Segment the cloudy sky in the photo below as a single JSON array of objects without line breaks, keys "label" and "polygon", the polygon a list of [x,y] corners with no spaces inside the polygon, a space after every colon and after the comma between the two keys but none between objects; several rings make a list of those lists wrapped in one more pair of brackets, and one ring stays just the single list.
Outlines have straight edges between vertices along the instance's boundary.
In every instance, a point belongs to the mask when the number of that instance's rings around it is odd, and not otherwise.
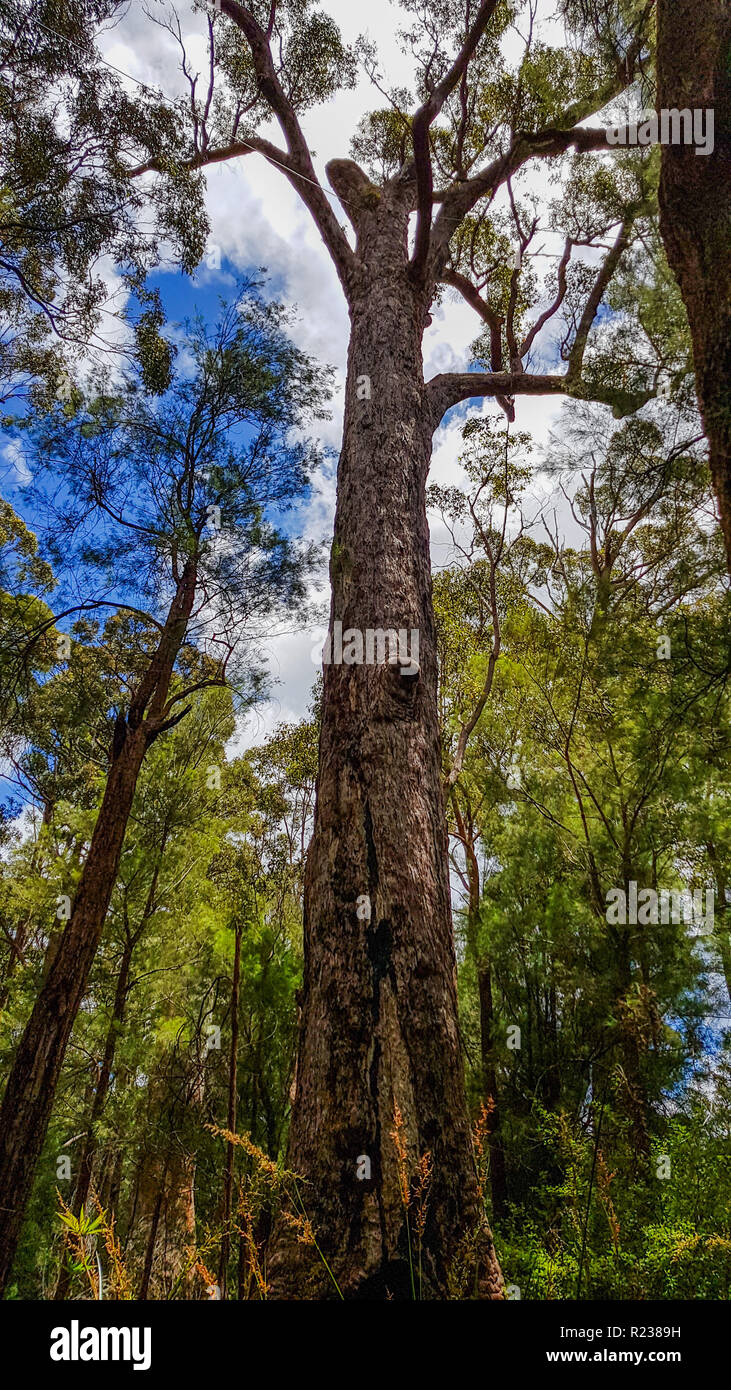
[{"label": "cloudy sky", "polygon": [[[221,270],[203,267],[196,278],[202,291],[220,287],[223,294],[234,279],[231,273],[266,265],[278,297],[298,310],[292,333],[299,346],[336,369],[337,382],[332,421],[320,428],[321,439],[336,450],[340,442],[348,325],[347,312],[336,274],[309,214],[285,177],[256,154],[209,168],[206,175],[212,246],[221,253]],[[151,22],[142,5],[132,4],[123,22],[105,36],[102,49],[108,62],[172,97],[180,91],[179,51],[171,36]],[[312,663],[312,633],[286,633],[270,643],[269,667],[276,682],[272,700],[251,718],[241,736],[244,743],[259,742],[280,719],[298,719],[305,713],[317,667]],[[369,0],[366,8],[347,0],[329,0],[326,8],[338,24],[346,42],[352,43],[364,31],[377,45],[385,84],[413,85],[410,59],[400,51],[396,36],[406,16],[391,0]],[[363,113],[384,103],[362,70],[356,87],[308,113],[303,124],[319,175],[326,187],[325,165],[330,158],[348,155],[351,138]],[[435,311],[424,341],[426,377],[445,370],[465,370],[470,362],[470,346],[481,327],[474,312],[450,292]],[[462,420],[454,419],[436,434],[431,480],[442,484],[460,482],[459,453]],[[555,398],[522,398],[517,403],[516,429],[529,431],[541,447],[557,423],[561,405]],[[334,472],[322,473],[301,526],[306,534],[319,538],[331,536],[334,507]],[[180,4],[178,10],[188,52],[204,68],[203,16]],[[453,558],[448,535],[437,518],[432,518],[432,560],[436,568]],[[537,191],[545,188],[543,169],[531,172],[530,188]],[[504,420],[500,409],[487,400],[477,409]],[[551,330],[537,347],[550,355]],[[546,496],[547,482],[536,479],[535,493]],[[163,16],[168,6],[152,3],[149,12]],[[275,125],[268,133],[281,140]]]}]

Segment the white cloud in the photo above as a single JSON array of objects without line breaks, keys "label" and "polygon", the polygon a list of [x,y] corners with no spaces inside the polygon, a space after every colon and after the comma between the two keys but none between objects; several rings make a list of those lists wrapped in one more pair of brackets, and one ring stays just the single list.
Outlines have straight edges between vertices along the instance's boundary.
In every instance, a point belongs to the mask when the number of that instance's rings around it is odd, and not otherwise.
[{"label": "white cloud", "polygon": [[21,486],[27,486],[32,480],[32,473],[25,456],[22,444],[18,439],[11,439],[3,446],[2,455],[12,470],[14,481]]}]

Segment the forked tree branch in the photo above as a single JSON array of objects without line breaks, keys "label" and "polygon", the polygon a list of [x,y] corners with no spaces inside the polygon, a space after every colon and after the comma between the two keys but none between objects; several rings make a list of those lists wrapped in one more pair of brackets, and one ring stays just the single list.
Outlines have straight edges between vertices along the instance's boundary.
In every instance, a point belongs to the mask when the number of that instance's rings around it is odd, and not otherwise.
[{"label": "forked tree branch", "polygon": [[[438,279],[448,256],[450,241],[463,219],[483,197],[491,196],[533,158],[551,158],[562,154],[573,148],[581,154],[612,149],[613,145],[609,138],[611,128],[582,126],[569,129],[549,128],[533,134],[517,132],[508,151],[494,160],[482,171],[468,180],[454,184],[443,193],[440,211],[432,229],[430,261],[434,275]],[[600,104],[605,105],[611,96],[603,96]]]},{"label": "forked tree branch", "polygon": [[[271,162],[280,164],[310,212],[330,254],[347,295],[356,259],[329,199],[317,176],[306,140],[296,113],[277,76],[270,47],[271,21],[267,31],[262,29],[251,10],[233,0],[221,0],[221,11],[235,23],[248,42],[260,91],[278,121],[285,138],[287,150],[284,160],[276,147],[262,148],[268,143],[255,140],[238,143],[255,145]],[[219,151],[219,160],[232,156]],[[215,161],[203,159],[203,163]]]},{"label": "forked tree branch", "polygon": [[[458,290],[465,300],[479,315],[488,327],[490,335],[490,361],[492,372],[502,372],[502,328],[504,320],[483,297],[469,278],[458,271],[448,267],[443,273],[441,278],[442,282]],[[514,404],[509,398],[497,394],[496,399],[510,421],[514,419]]]},{"label": "forked tree branch", "polygon": [[567,286],[567,271],[573,243],[570,238],[567,238],[557,271],[558,285],[556,297],[548,308],[542,313],[529,330],[520,346],[520,358],[524,358],[530,350],[536,338],[542,329],[558,311],[565,297]]},{"label": "forked tree branch", "polygon": [[412,135],[417,184],[417,224],[414,253],[411,264],[412,276],[418,280],[423,279],[429,253],[433,199],[433,173],[429,140],[429,130],[448,98],[466,74],[470,62],[497,7],[498,0],[482,0],[474,23],[469,29],[459,53],[451,67],[416,113],[412,123]]},{"label": "forked tree branch", "polygon": [[588,337],[602,300],[621,258],[629,243],[632,219],[629,215],[622,223],[616,240],[601,264],[585,306],[569,357],[568,380],[574,382],[580,378]]},{"label": "forked tree branch", "polygon": [[630,86],[636,75],[646,43],[645,27],[655,6],[655,0],[648,0],[634,38],[622,60],[617,62],[616,71],[593,96],[577,100],[565,111],[556,126],[533,134],[517,131],[508,151],[470,179],[453,183],[441,196],[441,209],[432,229],[428,257],[434,278],[438,279],[448,256],[449,242],[460,223],[482,197],[492,194],[532,157],[554,157],[573,147],[580,153],[612,148],[606,129],[580,126],[581,122],[595,115]]}]

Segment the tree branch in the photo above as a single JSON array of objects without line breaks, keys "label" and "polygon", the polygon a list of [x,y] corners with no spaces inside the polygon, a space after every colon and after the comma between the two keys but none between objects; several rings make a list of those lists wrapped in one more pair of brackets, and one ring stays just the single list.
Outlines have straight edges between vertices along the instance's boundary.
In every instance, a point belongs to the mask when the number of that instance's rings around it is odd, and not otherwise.
[{"label": "tree branch", "polygon": [[567,377],[562,375],[541,375],[475,372],[471,373],[446,373],[435,376],[426,385],[427,399],[437,425],[447,410],[461,401],[482,396],[545,395],[560,394],[567,391]]},{"label": "tree branch", "polygon": [[344,289],[348,293],[350,279],[357,261],[328,198],[317,177],[307,144],[295,110],[285,93],[276,74],[267,32],[263,30],[250,10],[233,0],[221,0],[221,9],[240,29],[248,42],[261,93],[276,117],[285,137],[289,159],[285,163],[285,171],[305,204],[309,209],[332,259]]},{"label": "tree branch", "polygon": [[539,317],[531,328],[520,346],[520,355],[521,359],[526,356],[540,331],[559,309],[565,296],[567,287],[567,271],[573,243],[570,238],[567,238],[557,272],[558,278],[558,287],[556,297],[548,309]]},{"label": "tree branch", "polygon": [[620,230],[614,243],[601,265],[586,303],[569,357],[567,379],[571,384],[580,378],[588,337],[603,297],[618,265],[621,258],[629,243],[629,235],[633,220],[629,216],[620,226]]},{"label": "tree branch", "polygon": [[[489,328],[490,334],[490,364],[493,372],[502,372],[502,333],[503,319],[482,296],[473,283],[459,271],[447,267],[441,277],[442,282],[458,290],[465,300],[479,315]],[[514,418],[514,404],[508,397],[495,396],[511,423]]]},{"label": "tree branch", "polygon": [[[549,128],[535,133],[517,132],[508,151],[494,160],[482,171],[470,179],[454,184],[443,193],[441,209],[435,221],[431,242],[431,258],[437,279],[448,252],[449,242],[460,223],[482,197],[492,194],[533,157],[548,158],[566,153],[572,147],[581,153],[608,150],[614,148],[609,139],[609,129],[601,127],[573,127],[569,129]],[[616,92],[601,95],[601,106],[605,105]]]},{"label": "tree branch", "polygon": [[433,174],[429,144],[429,129],[443,107],[446,100],[464,76],[479,43],[497,7],[498,0],[481,0],[477,16],[467,35],[460,51],[451,67],[416,113],[412,122],[412,135],[417,183],[417,224],[415,246],[411,267],[412,276],[418,280],[423,279],[428,259],[433,201]]}]

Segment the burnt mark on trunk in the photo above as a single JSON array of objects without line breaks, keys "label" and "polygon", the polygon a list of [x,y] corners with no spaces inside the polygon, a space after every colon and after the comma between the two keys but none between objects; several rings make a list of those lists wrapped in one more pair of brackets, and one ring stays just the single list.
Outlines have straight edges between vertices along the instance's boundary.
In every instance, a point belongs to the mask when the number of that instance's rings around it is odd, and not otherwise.
[{"label": "burnt mark on trunk", "polygon": [[[367,928],[366,945],[372,976],[372,1014],[374,1029],[377,1024],[380,1012],[380,986],[383,979],[389,977],[395,991],[396,981],[392,963],[393,936],[391,921],[387,918],[378,919],[375,909]],[[373,830],[373,824],[369,802],[366,797],[364,807],[364,825],[370,901],[376,909],[379,883],[378,861]]]},{"label": "burnt mark on trunk", "polygon": [[408,1264],[405,1260],[393,1259],[383,1264],[378,1271],[361,1281],[354,1295],[354,1299],[366,1301],[383,1301],[387,1300],[404,1301],[412,1301],[413,1297]]},{"label": "burnt mark on trunk", "polygon": [[380,1114],[378,1103],[378,1082],[382,1051],[380,1039],[376,1037],[374,1043],[373,1054],[369,1071],[369,1087],[373,1102],[375,1121],[374,1146],[372,1165],[372,1189],[377,1197],[381,1244],[381,1248],[385,1252],[387,1248],[387,1229],[382,1191],[383,1185],[383,1173],[381,1161],[381,1139],[382,1141]]},{"label": "burnt mark on trunk", "polygon": [[372,971],[373,987],[373,1013],[374,1023],[377,1022],[380,1010],[380,984],[384,978],[389,977],[395,986],[395,980],[392,963],[392,948],[393,942],[390,920],[382,919],[375,927],[369,926],[367,937],[367,949]]},{"label": "burnt mark on trunk", "polygon": [[385,917],[379,919],[375,911],[379,884],[379,871],[373,824],[368,797],[364,803],[364,827],[366,846],[366,858],[370,896],[374,911],[366,932],[366,947],[371,973],[371,1012],[373,1036],[373,1050],[368,1073],[368,1084],[375,1121],[375,1131],[373,1141],[373,1187],[377,1198],[382,1250],[387,1251],[388,1233],[382,1192],[383,1178],[381,1159],[382,1134],[379,1099],[379,1082],[383,1053],[382,1043],[378,1028],[381,1009],[381,984],[389,978],[395,993],[396,979],[393,963],[393,937],[391,921]]},{"label": "burnt mark on trunk", "polygon": [[373,832],[373,825],[369,801],[366,796],[364,807],[364,826],[369,887],[369,894],[373,902],[378,888],[379,880],[378,862]]},{"label": "burnt mark on trunk", "polygon": [[115,763],[121,754],[125,744],[127,736],[127,721],[123,712],[118,712],[115,721],[112,741],[109,758],[110,763]]}]

